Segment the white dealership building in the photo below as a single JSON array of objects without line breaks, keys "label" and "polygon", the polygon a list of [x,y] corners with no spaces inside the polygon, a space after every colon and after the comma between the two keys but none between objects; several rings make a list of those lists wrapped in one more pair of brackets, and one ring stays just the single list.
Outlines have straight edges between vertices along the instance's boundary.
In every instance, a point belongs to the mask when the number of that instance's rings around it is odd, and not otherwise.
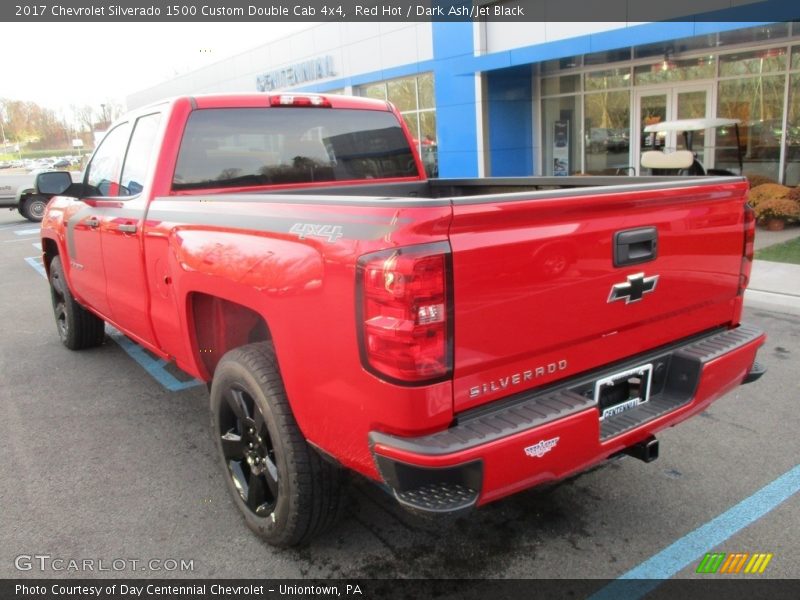
[{"label": "white dealership building", "polygon": [[[128,96],[128,108],[135,108],[168,96],[226,92],[309,91],[352,94],[390,100],[399,108],[419,146],[429,172],[444,177],[586,174],[627,174],[638,170],[638,155],[650,141],[641,131],[646,124],[678,118],[711,117],[737,118],[741,121],[739,144],[744,155],[744,172],[761,174],[794,186],[800,184],[800,22],[789,13],[783,20],[756,21],[751,13],[727,9],[715,13],[717,20],[705,18],[654,22],[355,22],[314,24],[292,35]],[[693,147],[706,167],[738,169],[735,132],[725,128],[705,131]],[[662,141],[667,148],[682,146],[682,138],[673,133]],[[514,6],[514,1],[494,4]]]}]

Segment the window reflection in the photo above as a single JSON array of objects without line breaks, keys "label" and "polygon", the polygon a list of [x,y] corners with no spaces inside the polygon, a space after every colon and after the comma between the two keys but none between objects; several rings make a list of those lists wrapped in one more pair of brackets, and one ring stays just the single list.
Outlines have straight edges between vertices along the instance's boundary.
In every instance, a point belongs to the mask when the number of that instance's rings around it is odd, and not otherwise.
[{"label": "window reflection", "polygon": [[[744,160],[744,172],[763,175],[777,181],[782,129],[783,103],[785,84],[785,75],[744,78],[719,82],[717,115],[726,118],[736,118],[740,120],[740,145]],[[716,161],[716,168],[734,169],[738,168],[734,132],[719,132],[717,136]]]},{"label": "window reflection", "polygon": [[353,89],[356,95],[389,101],[393,103],[400,112],[416,144],[428,177],[438,177],[438,150],[436,126],[434,84],[433,73],[425,73],[414,77],[403,78],[359,86]]},{"label": "window reflection", "polygon": [[627,168],[630,164],[629,154],[630,148],[629,122],[630,118],[630,93],[625,91],[586,94],[585,99],[586,163],[586,172],[593,174],[627,174]]},{"label": "window reflection", "polygon": [[[800,185],[800,73],[791,74],[790,87],[790,94],[786,136],[787,140],[786,157],[785,184],[791,186],[796,186]],[[794,54],[797,55],[797,49]]]}]

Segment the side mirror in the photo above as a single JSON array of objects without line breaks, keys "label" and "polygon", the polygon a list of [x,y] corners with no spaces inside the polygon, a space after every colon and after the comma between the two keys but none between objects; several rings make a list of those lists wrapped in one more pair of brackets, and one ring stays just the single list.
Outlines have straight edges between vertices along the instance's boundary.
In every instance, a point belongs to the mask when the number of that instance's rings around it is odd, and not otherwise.
[{"label": "side mirror", "polygon": [[36,178],[35,183],[36,192],[39,194],[52,196],[64,193],[72,184],[72,178],[70,172],[60,171],[40,173]]}]

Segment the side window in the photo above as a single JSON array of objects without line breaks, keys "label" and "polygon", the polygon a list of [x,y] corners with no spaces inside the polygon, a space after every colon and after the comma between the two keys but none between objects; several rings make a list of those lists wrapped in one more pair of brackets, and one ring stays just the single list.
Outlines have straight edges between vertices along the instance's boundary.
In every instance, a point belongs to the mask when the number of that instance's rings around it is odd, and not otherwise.
[{"label": "side window", "polygon": [[130,131],[130,125],[125,123],[108,132],[95,152],[87,169],[84,182],[92,189],[92,195],[109,196],[116,196],[121,195],[119,180],[120,171]]},{"label": "side window", "polygon": [[160,114],[156,113],[139,118],[136,123],[127,152],[122,172],[120,195],[135,195],[141,192],[147,171],[151,161],[157,131],[160,120]]}]

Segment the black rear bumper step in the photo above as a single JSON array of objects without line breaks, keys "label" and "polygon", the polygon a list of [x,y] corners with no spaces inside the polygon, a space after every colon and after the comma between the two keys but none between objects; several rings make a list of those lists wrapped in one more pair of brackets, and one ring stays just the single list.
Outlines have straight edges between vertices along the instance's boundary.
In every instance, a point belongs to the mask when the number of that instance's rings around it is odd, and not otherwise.
[{"label": "black rear bumper step", "polygon": [[444,431],[414,438],[405,438],[379,432],[369,433],[371,445],[379,444],[421,455],[436,456],[459,452],[547,424],[585,410],[597,407],[594,397],[594,383],[599,379],[647,363],[653,364],[653,378],[650,400],[632,409],[602,421],[600,438],[604,441],[621,434],[671,411],[691,401],[695,393],[705,364],[755,340],[764,333],[759,329],[748,325],[742,325],[735,329],[719,331],[699,338],[695,337],[682,344],[675,344],[659,351],[642,354],[615,365],[572,378],[547,390],[524,393],[509,401],[503,401],[495,408],[487,407],[479,412],[459,419],[457,424]]},{"label": "black rear bumper step", "polygon": [[479,492],[473,489],[465,487],[459,484],[439,483],[433,483],[408,491],[394,491],[394,495],[398,502],[406,508],[429,514],[451,514],[471,509],[478,500]]},{"label": "black rear bumper step", "polygon": [[756,361],[752,366],[750,371],[743,381],[743,384],[746,384],[754,382],[761,378],[767,371],[767,367],[760,363]]}]

